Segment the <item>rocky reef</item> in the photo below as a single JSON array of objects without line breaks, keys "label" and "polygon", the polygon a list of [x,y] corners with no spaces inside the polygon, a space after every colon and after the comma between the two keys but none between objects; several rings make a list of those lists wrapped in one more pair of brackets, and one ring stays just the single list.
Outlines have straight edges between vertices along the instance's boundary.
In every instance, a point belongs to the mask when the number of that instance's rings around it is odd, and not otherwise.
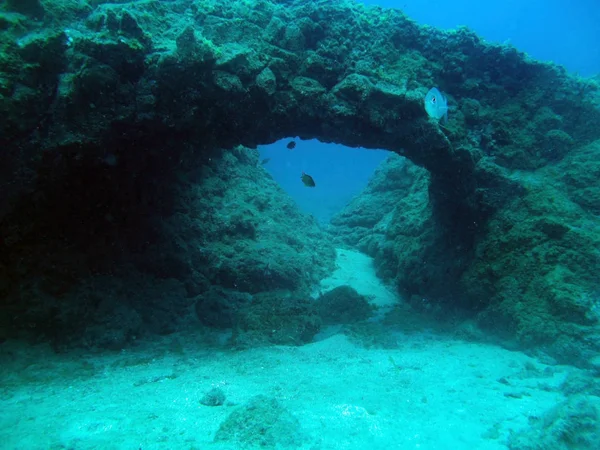
[{"label": "rocky reef", "polygon": [[[216,299],[232,288],[252,295],[278,288],[301,292],[331,264],[332,253],[319,230],[288,206],[282,215],[272,204],[284,202],[273,186],[261,188],[267,177],[256,172],[253,152],[238,150],[293,135],[353,146],[388,149],[403,156],[422,169],[391,166],[378,180],[407,195],[388,198],[383,214],[373,207],[345,214],[346,227],[363,227],[350,238],[376,257],[381,276],[394,280],[409,295],[473,311],[484,325],[524,343],[546,346],[553,354],[579,363],[600,347],[597,325],[598,224],[594,149],[600,137],[599,83],[571,76],[558,66],[532,61],[512,47],[487,44],[467,29],[445,32],[417,25],[398,11],[364,7],[353,2],[303,1],[104,1],[5,1],[0,16],[0,172],[1,194],[0,293],[11,314],[2,329],[44,329],[95,328],[83,318],[131,322],[130,326],[113,325],[118,343],[143,325],[167,333],[177,320],[160,321],[164,309],[177,318],[211,289]],[[443,127],[426,116],[422,98],[432,85],[449,94],[450,121]],[[158,293],[179,291],[186,300],[174,307]],[[126,298],[152,308],[130,307],[106,298]],[[293,262],[274,258],[293,249]],[[257,244],[266,235],[274,242],[266,249]],[[196,309],[209,322],[217,319],[201,307]],[[111,291],[82,302],[100,289]],[[409,176],[412,183],[387,178]]]},{"label": "rocky reef", "polygon": [[74,165],[56,186],[54,179],[38,185],[45,197],[40,200],[36,194],[23,195],[17,208],[7,216],[3,225],[3,306],[2,329],[5,336],[32,336],[49,340],[59,350],[71,345],[83,344],[91,348],[120,348],[149,333],[171,333],[196,322],[215,329],[231,328],[239,322],[239,312],[255,308],[261,292],[276,291],[282,299],[291,293],[306,302],[314,284],[331,270],[335,254],[314,219],[302,214],[258,163],[258,151],[242,147],[225,151],[213,151],[211,157],[195,168],[162,175],[157,167],[146,166],[143,173],[122,171],[121,164]]},{"label": "rocky reef", "polygon": [[572,151],[559,162],[531,172],[514,172],[513,178],[523,185],[524,191],[492,215],[470,246],[457,235],[451,234],[437,222],[431,204],[429,185],[430,175],[424,170],[397,156],[390,157],[378,170],[363,193],[332,219],[332,231],[341,244],[355,246],[375,258],[379,276],[394,282],[412,306],[427,312],[436,312],[442,321],[449,311],[468,311],[481,327],[505,339],[507,345],[544,350],[560,360],[586,365],[594,360],[599,344],[598,324],[600,320],[597,282],[599,235],[597,217],[593,207],[598,182],[592,180],[595,174],[597,145],[592,144]]}]

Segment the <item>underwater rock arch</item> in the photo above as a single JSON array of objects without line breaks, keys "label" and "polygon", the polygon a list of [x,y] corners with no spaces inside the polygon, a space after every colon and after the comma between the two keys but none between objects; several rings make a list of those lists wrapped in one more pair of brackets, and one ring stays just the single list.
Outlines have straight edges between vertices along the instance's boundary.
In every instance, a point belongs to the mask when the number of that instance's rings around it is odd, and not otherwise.
[{"label": "underwater rock arch", "polygon": [[[59,11],[52,26],[22,39],[7,55],[13,62],[5,75],[8,87],[27,86],[23,92],[4,103],[8,113],[2,128],[2,146],[13,148],[5,165],[5,178],[17,167],[39,158],[40,149],[50,152],[79,146],[85,154],[106,146],[125,147],[130,154],[143,134],[143,153],[149,153],[154,133],[159,143],[184,139],[198,152],[211,147],[230,148],[239,144],[252,147],[292,135],[348,145],[391,150],[428,169],[432,175],[432,196],[439,206],[448,201],[458,213],[441,214],[456,220],[466,216],[466,223],[482,220],[519,189],[507,177],[504,168],[529,168],[543,163],[531,141],[540,137],[558,142],[556,158],[574,145],[591,141],[596,130],[577,121],[577,110],[591,125],[600,113],[578,95],[590,87],[569,78],[558,67],[532,62],[512,48],[484,44],[475,34],[463,29],[448,33],[417,25],[399,11],[368,8],[352,2],[244,1],[200,3],[184,0],[152,4],[131,1],[124,6],[100,2],[96,7]],[[450,121],[444,129],[427,117],[423,107],[424,94],[435,84],[450,95]],[[520,133],[523,126],[531,126],[531,133]],[[31,32],[40,25],[31,21]]]},{"label": "underwater rock arch", "polygon": [[[44,24],[34,20],[7,21],[3,37],[7,43],[1,66],[4,120],[0,124],[0,145],[3,149],[0,177],[3,181],[0,218],[6,216],[23,190],[33,191],[62,183],[65,171],[91,169],[101,160],[109,167],[117,157],[116,179],[110,174],[102,177],[104,183],[112,182],[116,192],[137,177],[178,171],[181,166],[198,166],[211,157],[214,148],[252,147],[292,135],[356,147],[381,148],[397,152],[431,172],[429,192],[437,225],[467,250],[491,234],[485,223],[508,203],[528,190],[513,171],[539,169],[562,161],[574,151],[600,138],[598,84],[571,76],[559,67],[532,61],[511,47],[487,44],[466,29],[444,32],[417,25],[398,11],[364,7],[352,2],[275,0],[199,2],[180,0],[171,2],[94,2],[94,6],[44,1]],[[496,254],[518,250],[519,237],[488,250],[481,261],[469,254],[470,288],[486,277],[485,292],[473,296],[488,299],[503,288],[499,282],[506,273],[488,261]],[[450,120],[443,126],[427,117],[422,100],[431,86],[437,86],[450,97]],[[568,228],[540,222],[538,232],[560,240]],[[86,178],[80,174],[76,186],[84,190]],[[429,278],[431,283],[444,284],[446,280]],[[46,183],[36,185],[40,175]],[[155,191],[162,187],[152,180]]]}]

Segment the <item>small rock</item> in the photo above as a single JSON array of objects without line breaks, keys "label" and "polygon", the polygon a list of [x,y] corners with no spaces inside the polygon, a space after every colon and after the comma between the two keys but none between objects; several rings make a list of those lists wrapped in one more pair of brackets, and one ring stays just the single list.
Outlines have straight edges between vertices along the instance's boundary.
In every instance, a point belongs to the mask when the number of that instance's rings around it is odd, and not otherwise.
[{"label": "small rock", "polygon": [[256,85],[266,93],[269,95],[273,95],[276,91],[277,84],[276,82],[276,78],[274,74],[271,69],[267,67],[267,68],[263,69],[256,78]]},{"label": "small rock", "polygon": [[219,388],[213,388],[204,395],[200,401],[200,403],[206,406],[220,406],[224,403],[226,398],[224,392]]}]

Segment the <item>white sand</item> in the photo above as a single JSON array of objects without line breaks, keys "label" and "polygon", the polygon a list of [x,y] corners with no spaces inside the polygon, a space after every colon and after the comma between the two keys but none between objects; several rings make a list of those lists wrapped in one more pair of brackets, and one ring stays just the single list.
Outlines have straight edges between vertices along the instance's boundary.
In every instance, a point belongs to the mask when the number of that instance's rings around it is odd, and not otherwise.
[{"label": "white sand", "polygon": [[322,292],[326,292],[336,287],[343,285],[347,285],[351,286],[360,294],[369,297],[372,303],[380,307],[385,308],[395,305],[398,301],[397,294],[390,288],[386,286],[377,278],[372,258],[369,257],[359,252],[341,248],[336,250],[337,257],[336,262],[336,269],[331,276],[322,280],[319,287],[313,292],[313,297],[317,297]]},{"label": "white sand", "polygon": [[[557,388],[573,368],[553,365],[545,374],[545,365],[523,354],[488,345],[465,342],[430,333],[397,336],[398,348],[392,350],[363,348],[339,334],[303,347],[274,347],[235,352],[207,348],[204,337],[195,331],[113,354],[93,355],[55,355],[44,346],[30,347],[8,342],[0,346],[0,449],[176,449],[243,448],[235,444],[227,445],[211,443],[221,422],[237,407],[259,393],[275,399],[299,420],[305,439],[302,449],[449,449],[506,449],[508,432],[526,428],[529,416],[540,416],[564,397]],[[323,283],[330,288],[343,280],[364,294],[389,301],[391,293],[365,270],[363,256],[341,251],[336,275]],[[202,406],[198,400],[212,387],[221,387],[231,404],[217,407]],[[498,381],[502,376],[510,385]]]}]

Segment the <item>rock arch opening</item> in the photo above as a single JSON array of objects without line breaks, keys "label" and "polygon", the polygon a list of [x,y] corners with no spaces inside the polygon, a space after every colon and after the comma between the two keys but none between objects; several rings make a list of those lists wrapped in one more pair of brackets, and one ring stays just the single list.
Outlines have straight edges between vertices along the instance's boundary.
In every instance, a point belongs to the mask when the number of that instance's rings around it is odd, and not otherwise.
[{"label": "rock arch opening", "polygon": [[[350,148],[339,145],[322,143],[317,140],[304,141],[291,137],[267,146],[259,146],[261,163],[265,169],[294,200],[303,211],[314,216],[323,225],[327,225],[333,216],[340,212],[352,199],[363,191],[375,170],[391,153],[383,150],[369,150],[358,148]],[[302,173],[309,175],[317,185],[313,188],[302,183]]]}]

